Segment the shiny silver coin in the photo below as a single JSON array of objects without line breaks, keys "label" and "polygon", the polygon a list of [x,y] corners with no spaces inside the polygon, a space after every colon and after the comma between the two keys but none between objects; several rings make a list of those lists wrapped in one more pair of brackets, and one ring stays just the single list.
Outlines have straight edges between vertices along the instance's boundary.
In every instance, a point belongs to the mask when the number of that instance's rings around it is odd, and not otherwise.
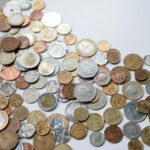
[{"label": "shiny silver coin", "polygon": [[144,93],[143,88],[138,82],[134,81],[130,81],[126,83],[125,83],[122,88],[122,92],[124,96],[130,100],[135,100],[140,99],[143,95]]},{"label": "shiny silver coin", "polygon": [[56,109],[57,104],[57,100],[54,95],[52,95],[49,93],[45,93],[43,94],[39,97],[38,104],[41,109],[45,111],[50,111],[54,109],[55,107]]},{"label": "shiny silver coin", "polygon": [[15,84],[11,81],[4,81],[6,82],[2,83],[0,88],[1,88],[2,93],[6,96],[10,96],[16,92],[16,88]]},{"label": "shiny silver coin", "polygon": [[93,77],[97,74],[98,70],[98,68],[97,64],[94,62],[95,61],[89,58],[84,58],[81,60],[80,61],[77,66],[77,72],[81,77],[85,78],[89,78]]},{"label": "shiny silver coin", "polygon": [[98,131],[94,131],[96,132],[92,132],[89,137],[90,143],[94,146],[98,147],[102,146],[105,142],[105,138],[104,135],[100,132]]},{"label": "shiny silver coin", "polygon": [[146,65],[150,66],[150,55],[146,55],[143,59],[145,65]]},{"label": "shiny silver coin", "polygon": [[89,102],[93,100],[93,99],[96,95],[96,88],[91,84],[87,82],[83,82],[79,83],[75,86],[74,91],[74,95],[79,101],[84,102]]},{"label": "shiny silver coin", "polygon": [[39,73],[37,71],[33,70],[30,70],[26,72],[24,76],[26,81],[29,83],[33,83],[36,82],[39,78]]},{"label": "shiny silver coin", "polygon": [[65,98],[61,90],[60,89],[56,95],[57,100],[64,103],[68,102],[69,100]]},{"label": "shiny silver coin", "polygon": [[145,87],[147,94],[149,94],[150,96],[150,82],[148,83],[147,83]]},{"label": "shiny silver coin", "polygon": [[15,150],[23,150],[24,148],[23,149],[23,145],[21,141],[20,139],[17,145],[14,149]]},{"label": "shiny silver coin", "polygon": [[144,114],[138,111],[136,105],[136,103],[134,102],[129,102],[125,105],[124,109],[124,113],[127,119],[133,122],[140,122],[146,118],[146,114]]},{"label": "shiny silver coin", "polygon": [[141,128],[137,123],[131,122],[127,122],[129,123],[124,124],[123,128],[123,132],[125,136],[129,139],[136,139],[140,136],[141,132]]},{"label": "shiny silver coin", "polygon": [[54,80],[51,80],[47,82],[46,88],[47,92],[48,92],[52,94],[57,93],[59,91],[60,87],[60,83],[58,81]]},{"label": "shiny silver coin", "polygon": [[21,126],[20,126],[18,134],[20,138],[29,138],[33,136],[35,132],[35,128],[33,124],[32,123],[22,122],[21,121]]}]

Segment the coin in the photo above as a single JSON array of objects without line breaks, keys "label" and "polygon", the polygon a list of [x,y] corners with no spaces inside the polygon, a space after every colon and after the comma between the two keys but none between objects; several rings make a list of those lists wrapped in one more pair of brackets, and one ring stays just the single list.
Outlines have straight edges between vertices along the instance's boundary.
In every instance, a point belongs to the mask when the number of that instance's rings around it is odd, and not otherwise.
[{"label": "coin", "polygon": [[13,117],[19,120],[20,121],[25,120],[29,114],[29,110],[24,106],[18,106],[20,107],[16,107],[16,108],[12,110]]},{"label": "coin", "polygon": [[10,103],[12,107],[17,107],[21,105],[22,105],[23,101],[23,100],[20,94],[14,94],[10,96],[9,99],[9,103]]},{"label": "coin", "polygon": [[141,132],[141,128],[137,123],[129,122],[125,124],[124,124],[123,128],[123,132],[125,136],[129,139],[136,139],[140,136]]},{"label": "coin", "polygon": [[150,55],[146,55],[143,59],[145,65],[146,65],[150,66]]},{"label": "coin", "polygon": [[58,101],[63,102],[64,103],[69,101],[69,100],[65,98],[61,90],[57,92],[56,96]]},{"label": "coin", "polygon": [[18,141],[18,137],[16,133],[9,130],[5,130],[1,132],[0,133],[0,148],[1,150],[12,149],[17,145]]},{"label": "coin", "polygon": [[129,69],[129,70],[133,70],[133,71],[141,69],[143,65],[143,61],[141,57],[139,55],[135,54],[128,54],[126,57],[125,55],[124,62],[125,67]]},{"label": "coin", "polygon": [[142,140],[146,145],[150,146],[150,126],[146,126],[146,128],[145,126],[143,130],[142,128],[141,136]]},{"label": "coin", "polygon": [[28,10],[31,9],[31,3],[27,0],[25,0],[21,2],[20,6],[22,11]]},{"label": "coin", "polygon": [[65,58],[70,57],[75,57],[79,62],[80,58],[79,54],[73,51],[69,51],[66,55]]},{"label": "coin", "polygon": [[54,80],[51,80],[47,82],[46,87],[47,92],[48,92],[52,94],[57,93],[59,91],[60,87],[60,85],[58,81]]},{"label": "coin", "polygon": [[139,122],[145,119],[146,117],[146,115],[142,113],[137,110],[137,106],[135,105],[138,105],[134,102],[129,102],[125,105],[124,109],[124,113],[127,119],[133,122]]},{"label": "coin", "polygon": [[[36,41],[35,36],[33,33],[33,32],[27,30],[27,31],[22,33],[22,36],[26,36],[29,40],[30,46],[32,46],[35,42]],[[30,53],[30,52],[29,51],[29,53]]]},{"label": "coin", "polygon": [[47,45],[46,42],[42,41],[39,41],[35,42],[33,46],[33,50],[38,53],[42,53],[47,49]]},{"label": "coin", "polygon": [[39,78],[39,73],[37,71],[33,70],[30,70],[26,72],[24,76],[25,80],[29,83],[35,83]]},{"label": "coin", "polygon": [[23,146],[24,150],[33,150],[34,148],[32,147],[34,146],[29,143],[25,142],[24,144],[23,142]]},{"label": "coin", "polygon": [[150,109],[150,101],[145,100],[141,100],[137,102],[137,110],[142,113],[148,113],[148,112]]},{"label": "coin", "polygon": [[69,34],[71,32],[71,28],[72,29],[70,24],[64,23],[62,23],[58,25],[57,30],[59,34],[64,35]]},{"label": "coin", "polygon": [[145,87],[147,93],[150,94],[150,82],[148,82]]},{"label": "coin", "polygon": [[45,111],[50,111],[56,108],[57,104],[57,100],[54,95],[52,95],[49,93],[45,93],[41,95],[38,100],[38,104],[41,109]]},{"label": "coin", "polygon": [[35,10],[31,12],[30,16],[31,20],[37,21],[41,20],[44,14],[43,13],[41,10]]},{"label": "coin", "polygon": [[72,34],[68,34],[64,36],[64,42],[68,45],[72,45],[76,43],[77,39],[76,35]]},{"label": "coin", "polygon": [[126,83],[125,83],[122,88],[122,92],[125,97],[131,100],[135,100],[139,99],[143,96],[144,90],[143,92],[143,88],[138,82],[134,81],[130,81]]},{"label": "coin", "polygon": [[128,144],[128,150],[144,150],[144,147],[141,141],[137,139],[132,139],[134,140],[130,140]]},{"label": "coin", "polygon": [[111,104],[113,108],[115,108],[119,109],[125,106],[126,102],[126,98],[121,94],[114,94],[116,95],[112,95],[110,99],[110,104]]},{"label": "coin", "polygon": [[2,94],[0,94],[0,110],[6,108],[7,107],[9,102],[7,98]]},{"label": "coin", "polygon": [[74,91],[74,95],[79,101],[84,102],[88,102],[93,100],[93,99],[96,95],[96,91],[95,87],[91,84],[87,82],[82,82],[80,83],[79,83],[75,86]]},{"label": "coin", "polygon": [[24,15],[24,23],[20,26],[25,27],[28,25],[29,25],[29,24],[31,20],[32,19],[28,16],[26,15]]},{"label": "coin", "polygon": [[6,127],[8,123],[9,118],[8,117],[7,113],[4,111],[0,110],[0,131]]},{"label": "coin", "polygon": [[120,52],[116,49],[110,49],[107,54],[108,63],[109,62],[113,64],[116,64],[120,62]]},{"label": "coin", "polygon": [[28,48],[30,44],[29,41],[29,39],[28,38],[24,36],[20,36],[18,39],[20,43],[19,48],[22,49]]},{"label": "coin", "polygon": [[20,140],[14,150],[22,150],[23,149],[23,145],[21,141]]},{"label": "coin", "polygon": [[123,136],[122,130],[116,125],[111,125],[109,126],[105,129],[104,133],[106,140],[107,140],[111,143],[117,143],[121,141]]},{"label": "coin", "polygon": [[2,110],[6,112],[8,116],[10,116],[12,112],[11,108],[12,110],[12,108],[10,104],[8,104],[8,106],[4,109]]},{"label": "coin", "polygon": [[107,41],[99,41],[97,44],[98,50],[103,51],[101,52],[106,52],[110,50],[111,46],[111,44]]},{"label": "coin", "polygon": [[54,148],[53,150],[72,150],[72,149],[68,144],[62,143],[61,144],[57,144]]},{"label": "coin", "polygon": [[76,139],[83,139],[87,134],[87,129],[85,125],[81,123],[74,123],[70,128],[70,132],[72,137]]},{"label": "coin", "polygon": [[45,1],[41,0],[34,0],[32,3],[32,8],[35,10],[39,10],[44,9],[45,5],[46,5]]},{"label": "coin", "polygon": [[89,114],[89,117],[88,118],[85,122],[86,125],[89,130],[96,131],[102,129],[104,125],[104,121],[101,115],[97,113],[93,113]]},{"label": "coin", "polygon": [[43,24],[39,21],[31,21],[30,26],[29,25],[30,30],[36,33],[41,32],[43,29],[44,28]]},{"label": "coin", "polygon": [[140,70],[136,70],[135,73],[135,79],[139,81],[141,81],[146,80],[149,76],[149,71],[145,69],[138,69]]},{"label": "coin", "polygon": [[102,146],[105,142],[105,138],[103,134],[101,132],[97,131],[93,132],[92,132],[89,137],[90,142],[93,146],[98,147]]}]

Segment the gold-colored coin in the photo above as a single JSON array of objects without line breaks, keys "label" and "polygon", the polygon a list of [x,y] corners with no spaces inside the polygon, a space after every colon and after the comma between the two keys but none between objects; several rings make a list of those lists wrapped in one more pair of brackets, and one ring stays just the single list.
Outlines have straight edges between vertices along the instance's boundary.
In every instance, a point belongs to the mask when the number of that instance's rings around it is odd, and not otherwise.
[{"label": "gold-colored coin", "polygon": [[117,93],[118,91],[118,85],[111,81],[109,84],[103,87],[102,87],[105,94],[109,95],[113,95]]},{"label": "gold-colored coin", "polygon": [[80,55],[78,53],[74,52],[68,52],[66,56],[64,57],[75,57],[79,62],[80,58]]},{"label": "gold-colored coin", "polygon": [[148,112],[150,109],[150,101],[145,100],[141,100],[137,102],[137,107],[138,111],[139,111],[143,113],[148,113]]},{"label": "gold-colored coin", "polygon": [[68,144],[64,143],[59,143],[61,144],[56,145],[54,149],[52,150],[72,150],[72,149]]},{"label": "gold-colored coin", "polygon": [[98,49],[99,50],[103,52],[106,52],[110,50],[111,46],[111,44],[107,41],[99,41],[97,45]]},{"label": "gold-colored coin", "polygon": [[6,108],[7,107],[9,102],[7,98],[2,94],[0,94],[0,110]]},{"label": "gold-colored coin", "polygon": [[121,122],[122,120],[122,115],[120,111],[118,109],[114,108],[107,108],[104,113],[103,116],[104,120],[109,124],[111,125],[115,125]]},{"label": "gold-colored coin", "polygon": [[7,113],[4,111],[0,110],[0,131],[6,127],[8,123],[9,119]]},{"label": "gold-colored coin", "polygon": [[32,8],[35,10],[40,10],[44,9],[46,4],[44,0],[34,0],[32,3]]},{"label": "gold-colored coin", "polygon": [[104,125],[104,121],[101,115],[97,113],[92,113],[90,114],[89,115],[89,116],[87,120],[85,121],[87,128],[93,131],[96,131],[101,129],[101,127],[102,129]]},{"label": "gold-colored coin", "polygon": [[128,146],[128,150],[144,150],[144,147],[141,141],[137,139],[133,139],[129,141]]},{"label": "gold-colored coin", "polygon": [[142,141],[146,144],[150,146],[150,126],[145,127],[142,131],[141,134]]},{"label": "gold-colored coin", "polygon": [[23,100],[20,94],[14,94],[10,96],[9,101],[12,107],[17,107],[21,105],[22,105],[23,101]]}]

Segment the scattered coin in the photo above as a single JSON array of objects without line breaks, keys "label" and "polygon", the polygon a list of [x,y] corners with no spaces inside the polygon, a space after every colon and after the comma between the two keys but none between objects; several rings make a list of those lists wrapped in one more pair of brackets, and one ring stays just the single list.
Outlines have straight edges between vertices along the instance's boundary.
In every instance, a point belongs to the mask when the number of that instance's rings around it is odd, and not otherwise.
[{"label": "scattered coin", "polygon": [[133,139],[129,141],[128,146],[128,150],[144,150],[144,147],[141,141],[137,139]]},{"label": "scattered coin", "polygon": [[7,113],[4,111],[0,110],[0,131],[6,127],[8,123],[9,119]]},{"label": "scattered coin", "polygon": [[32,11],[30,15],[30,19],[34,21],[38,21],[41,20],[44,14],[43,13],[41,10],[36,10]]},{"label": "scattered coin", "polygon": [[109,62],[113,64],[116,64],[120,62],[120,52],[116,49],[110,49],[107,54],[108,63]]},{"label": "scattered coin", "polygon": [[149,146],[150,146],[150,126],[146,126],[143,130],[142,128],[141,137],[143,142]]},{"label": "scattered coin", "polygon": [[144,63],[145,64],[149,66],[150,66],[150,55],[146,55],[143,59]]},{"label": "scattered coin", "polygon": [[61,144],[57,144],[54,148],[53,150],[72,150],[72,149],[68,144],[62,143]]},{"label": "scattered coin", "polygon": [[7,107],[9,102],[7,98],[2,94],[0,94],[0,110],[1,110]]},{"label": "scattered coin", "polygon": [[54,80],[51,80],[47,82],[46,87],[47,92],[48,92],[52,94],[57,93],[59,91],[60,87],[60,85],[58,81]]},{"label": "scattered coin", "polygon": [[46,5],[44,0],[33,0],[32,4],[32,8],[35,10],[39,10],[44,9],[45,5]]},{"label": "scattered coin", "polygon": [[25,142],[24,141],[23,146],[24,150],[33,150],[34,148],[32,147],[34,146],[29,143]]},{"label": "scattered coin", "polygon": [[10,96],[9,99],[9,103],[10,103],[12,107],[17,107],[21,105],[22,105],[23,101],[23,100],[20,94],[14,94]]},{"label": "scattered coin", "polygon": [[149,71],[145,69],[138,69],[140,70],[136,70],[135,73],[135,79],[139,81],[141,81],[146,80],[149,76]]},{"label": "scattered coin", "polygon": [[35,42],[33,46],[33,50],[38,53],[43,53],[47,48],[47,44],[43,41],[38,41],[36,42]]},{"label": "scattered coin", "polygon": [[29,39],[28,38],[24,36],[20,36],[18,39],[20,43],[19,48],[22,49],[28,48],[30,44],[29,41]]},{"label": "scattered coin", "polygon": [[97,45],[98,49],[99,50],[103,52],[106,52],[110,50],[111,46],[109,42],[107,41],[99,41]]},{"label": "scattered coin", "polygon": [[66,36],[65,34],[64,41],[67,45],[72,45],[76,43],[77,39],[77,37],[73,34],[67,34]]},{"label": "scattered coin", "polygon": [[150,109],[150,101],[146,100],[141,100],[137,102],[137,110],[142,113],[148,113],[148,112]]},{"label": "scattered coin", "polygon": [[64,35],[65,35],[70,33],[72,28],[70,24],[64,23],[62,23],[58,25],[57,30],[59,34]]},{"label": "scattered coin", "polygon": [[35,83],[39,78],[39,73],[37,71],[33,70],[30,70],[26,72],[24,76],[25,80],[29,83]]}]

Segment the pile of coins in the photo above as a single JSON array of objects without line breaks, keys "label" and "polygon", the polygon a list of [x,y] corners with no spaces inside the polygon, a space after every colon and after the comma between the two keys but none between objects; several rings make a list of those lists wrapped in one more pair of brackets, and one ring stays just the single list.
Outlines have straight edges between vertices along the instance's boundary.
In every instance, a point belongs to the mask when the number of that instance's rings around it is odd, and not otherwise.
[{"label": "pile of coins", "polygon": [[[100,41],[96,44],[92,39],[83,39],[78,41],[76,35],[71,33],[72,29],[71,25],[63,22],[60,14],[56,12],[45,12],[41,11],[47,6],[45,0],[35,0],[31,1],[25,0],[12,0],[8,2],[6,1],[0,13],[0,29],[1,33],[0,44],[0,62],[1,66],[0,75],[0,147],[1,150],[11,149],[18,150],[71,150],[72,148],[67,143],[72,138],[79,140],[85,138],[90,130],[89,141],[93,146],[98,147],[102,146],[106,140],[112,143],[117,143],[121,141],[124,136],[130,140],[128,144],[128,150],[144,150],[144,144],[150,146],[150,126],[145,126],[142,130],[138,123],[144,120],[148,116],[150,120],[150,97],[143,98],[144,90],[150,95],[150,71],[142,68],[145,65],[150,66],[150,55],[147,55],[143,58],[136,54],[129,54],[123,58],[124,66],[116,66],[111,70],[105,65],[110,64],[117,65],[121,59],[121,54],[118,49],[111,48],[111,44],[106,41]],[[52,112],[58,104],[67,103],[64,114]],[[30,111],[24,104],[31,104],[38,103],[39,110]],[[99,110],[105,107],[106,103],[110,103],[111,107],[105,109],[104,113],[96,112],[91,110]],[[122,130],[118,125],[122,120],[125,116],[129,121],[124,124]],[[33,144],[21,141],[24,139],[33,139]],[[99,131],[107,124],[103,134]],[[131,71],[134,75],[135,79],[131,81]],[[122,87],[122,93],[119,93],[119,87]],[[75,51],[71,50],[73,45],[75,45]],[[143,143],[138,139],[141,136]],[[49,117],[45,114],[49,111]],[[124,115],[122,113],[121,109],[123,109]],[[144,84],[145,90],[143,89]]]}]

